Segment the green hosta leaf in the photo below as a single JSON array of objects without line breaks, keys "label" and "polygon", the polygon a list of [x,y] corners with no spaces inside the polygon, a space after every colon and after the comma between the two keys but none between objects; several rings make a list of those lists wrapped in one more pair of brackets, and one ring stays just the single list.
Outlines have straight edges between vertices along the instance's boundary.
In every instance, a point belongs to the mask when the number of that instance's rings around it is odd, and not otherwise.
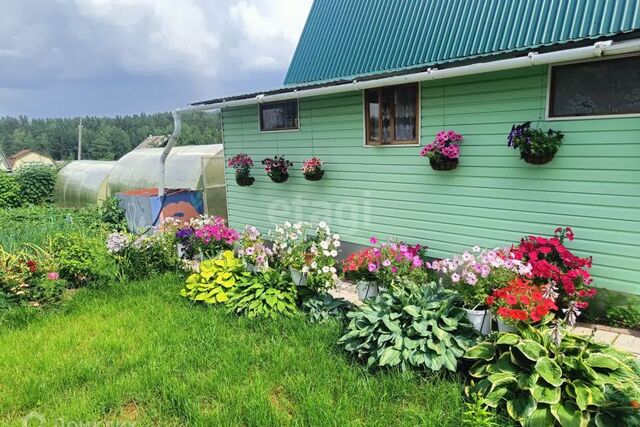
[{"label": "green hosta leaf", "polygon": [[513,374],[505,372],[500,373],[492,374],[487,377],[490,382],[495,386],[497,386],[507,384],[512,382],[516,383],[516,379]]},{"label": "green hosta leaf", "polygon": [[516,379],[519,388],[526,390],[531,390],[535,385],[540,376],[536,373],[532,373],[530,374],[524,372],[517,374]]},{"label": "green hosta leaf", "polygon": [[437,343],[430,338],[429,338],[426,343],[428,348],[429,348],[435,351],[438,355],[443,355],[446,350],[446,348],[443,343]]},{"label": "green hosta leaf", "polygon": [[464,357],[468,359],[479,359],[488,361],[492,359],[495,355],[496,348],[492,343],[486,342],[481,343],[468,349],[465,354]]},{"label": "green hosta leaf", "polygon": [[405,306],[403,309],[405,312],[414,317],[419,317],[420,315],[420,308],[414,305],[408,305],[410,306]]},{"label": "green hosta leaf", "polygon": [[379,364],[381,366],[394,366],[400,363],[401,359],[401,352],[393,347],[387,347],[382,353],[380,357]]},{"label": "green hosta leaf", "polygon": [[531,392],[533,396],[538,403],[543,403],[554,404],[559,402],[561,397],[561,392],[559,388],[550,385],[543,381],[539,381],[531,388]]},{"label": "green hosta leaf", "polygon": [[532,361],[536,361],[542,357],[547,356],[548,352],[543,346],[536,342],[532,340],[523,340],[516,345],[516,349],[520,350],[525,357]]},{"label": "green hosta leaf", "polygon": [[520,340],[521,338],[518,336],[512,333],[503,333],[505,334],[500,334],[499,338],[497,339],[496,344],[501,345],[513,345],[517,344]]},{"label": "green hosta leaf", "polygon": [[521,420],[527,418],[534,412],[537,407],[536,401],[531,394],[526,392],[518,395],[512,399],[507,400],[507,411],[511,417],[517,420]]},{"label": "green hosta leaf", "polygon": [[457,368],[457,361],[455,355],[449,350],[448,350],[444,353],[443,357],[444,363],[444,367],[450,371],[455,372]]},{"label": "green hosta leaf", "polygon": [[593,353],[583,362],[588,366],[595,368],[601,368],[613,370],[618,369],[622,365],[621,361],[614,357],[613,356],[601,353]]},{"label": "green hosta leaf", "polygon": [[595,425],[598,427],[608,427],[615,426],[618,422],[614,417],[606,413],[600,412],[598,412],[595,417]]},{"label": "green hosta leaf", "polygon": [[200,275],[196,273],[194,274],[192,274],[187,278],[186,283],[189,284],[194,284],[199,282],[200,280]]},{"label": "green hosta leaf", "polygon": [[532,413],[529,417],[525,419],[523,425],[526,427],[548,427],[553,426],[554,420],[549,407],[545,406],[538,406]]},{"label": "green hosta leaf", "polygon": [[488,364],[484,362],[486,361],[479,360],[473,364],[469,370],[469,375],[470,375],[475,378],[483,378],[488,376],[487,370]]},{"label": "green hosta leaf", "polygon": [[391,320],[388,315],[386,315],[382,317],[382,321],[387,328],[392,332],[401,332],[401,329],[399,323]]},{"label": "green hosta leaf", "polygon": [[551,412],[553,416],[562,427],[580,427],[584,425],[584,420],[581,412],[574,402],[570,401],[567,401],[555,404],[551,406]]},{"label": "green hosta leaf", "polygon": [[579,380],[577,380],[572,383],[575,394],[575,398],[579,409],[583,411],[587,409],[587,406],[593,403],[592,393],[589,387],[583,382]]},{"label": "green hosta leaf", "polygon": [[562,378],[562,371],[556,362],[547,357],[542,357],[535,363],[535,371],[546,381],[550,384],[558,388],[564,381]]},{"label": "green hosta leaf", "polygon": [[506,372],[511,373],[514,377],[521,372],[521,368],[514,364],[511,360],[510,353],[503,353],[499,358],[497,362],[494,366],[496,367],[499,372]]},{"label": "green hosta leaf", "polygon": [[217,294],[215,298],[218,303],[222,303],[227,301],[229,299],[226,293],[222,292],[221,292]]},{"label": "green hosta leaf", "polygon": [[484,403],[488,406],[495,408],[499,406],[500,400],[506,396],[509,390],[505,387],[496,387],[488,393],[483,399]]}]

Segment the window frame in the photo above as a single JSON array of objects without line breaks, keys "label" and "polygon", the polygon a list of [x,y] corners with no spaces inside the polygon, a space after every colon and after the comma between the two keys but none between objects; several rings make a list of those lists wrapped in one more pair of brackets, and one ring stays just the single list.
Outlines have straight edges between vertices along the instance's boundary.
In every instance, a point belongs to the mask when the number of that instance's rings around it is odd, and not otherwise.
[{"label": "window frame", "polygon": [[[286,132],[295,132],[300,131],[300,106],[299,99],[286,99],[286,100],[263,102],[258,104],[258,131],[261,133]],[[290,102],[296,102],[296,119],[297,127],[286,128],[272,129],[263,129],[262,106],[268,105],[286,103]]]},{"label": "window frame", "polygon": [[[422,86],[421,82],[417,82],[413,83],[405,83],[394,85],[383,86],[362,90],[363,120],[363,132],[364,136],[363,141],[363,147],[368,148],[393,147],[413,147],[420,146],[421,128],[421,92]],[[416,136],[414,140],[403,142],[398,142],[387,144],[369,144],[369,111],[366,94],[368,90],[375,90],[380,91],[386,88],[392,88],[412,85],[417,86],[416,101]],[[395,113],[393,116],[393,128],[395,134]],[[381,117],[378,122],[382,123]]]},{"label": "window frame", "polygon": [[568,61],[556,64],[549,64],[547,70],[546,106],[545,110],[545,121],[552,121],[575,120],[607,119],[616,118],[629,118],[640,117],[640,113],[627,113],[617,114],[595,115],[567,116],[556,117],[554,116],[550,116],[552,100],[552,89],[553,85],[552,72],[554,67],[559,67],[574,64],[621,59],[631,57],[640,57],[640,54],[636,53],[629,53],[631,54],[614,55],[616,56],[591,58],[583,60]]}]

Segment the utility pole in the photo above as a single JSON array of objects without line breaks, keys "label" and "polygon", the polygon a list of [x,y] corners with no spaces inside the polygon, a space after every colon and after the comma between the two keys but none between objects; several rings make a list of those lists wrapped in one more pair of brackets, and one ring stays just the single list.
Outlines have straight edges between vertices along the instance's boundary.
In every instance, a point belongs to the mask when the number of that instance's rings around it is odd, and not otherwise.
[{"label": "utility pole", "polygon": [[81,160],[82,146],[82,127],[83,129],[82,120],[82,116],[80,119],[80,122],[78,126],[78,151],[77,160]]}]

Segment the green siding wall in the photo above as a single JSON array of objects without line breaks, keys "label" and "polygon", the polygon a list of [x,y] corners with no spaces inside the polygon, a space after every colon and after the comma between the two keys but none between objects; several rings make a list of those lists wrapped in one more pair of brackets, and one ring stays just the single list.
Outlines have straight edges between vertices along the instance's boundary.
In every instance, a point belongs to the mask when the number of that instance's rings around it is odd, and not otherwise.
[{"label": "green siding wall", "polygon": [[[419,147],[363,147],[363,107],[360,93],[300,99],[300,131],[259,133],[257,106],[223,110],[225,154],[227,158],[243,151],[251,155],[256,163],[253,173],[257,180],[252,187],[238,187],[231,169],[227,170],[229,224],[239,229],[249,222],[265,230],[284,220],[325,220],[348,242],[365,245],[372,234],[382,238],[394,236],[407,241],[429,244],[431,256],[445,257],[476,244],[485,247],[501,246],[516,241],[524,234],[550,234],[557,225],[572,226],[578,237],[569,246],[581,255],[593,254],[596,285],[640,295],[640,118],[590,119],[554,121],[540,124],[565,132],[564,145],[552,163],[542,166],[529,165],[520,160],[517,152],[506,147],[506,138],[512,124],[544,117],[547,77],[546,67],[526,69],[424,83],[421,92],[421,144],[426,146],[443,127],[464,134],[459,168],[449,172],[434,172],[419,154]],[[258,161],[277,153],[282,154],[296,163],[288,182],[281,184],[271,183]],[[324,180],[317,182],[306,182],[299,169],[303,159],[317,155],[326,162]]]}]

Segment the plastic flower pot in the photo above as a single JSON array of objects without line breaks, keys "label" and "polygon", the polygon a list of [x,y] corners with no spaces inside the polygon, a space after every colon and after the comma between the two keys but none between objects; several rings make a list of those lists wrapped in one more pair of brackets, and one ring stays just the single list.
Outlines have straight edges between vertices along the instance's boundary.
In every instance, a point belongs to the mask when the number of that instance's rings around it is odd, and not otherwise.
[{"label": "plastic flower pot", "polygon": [[307,280],[306,273],[303,273],[300,271],[291,267],[290,268],[290,272],[292,279],[292,280],[296,286],[301,287],[305,287],[306,285]]},{"label": "plastic flower pot", "polygon": [[252,273],[256,273],[257,271],[256,265],[252,263],[248,262],[246,262],[246,271]]},{"label": "plastic flower pot", "polygon": [[316,169],[315,172],[307,174],[304,175],[305,179],[309,181],[317,181],[321,180],[324,174],[324,170],[320,169]]},{"label": "plastic flower pot", "polygon": [[545,164],[551,161],[554,157],[556,153],[548,153],[536,154],[521,152],[521,158],[526,162],[530,164],[540,165]]},{"label": "plastic flower pot", "polygon": [[379,292],[379,288],[377,282],[361,280],[357,282],[358,296],[360,301],[362,301],[369,297],[373,297],[377,296]]},{"label": "plastic flower pot", "polygon": [[247,174],[242,174],[236,173],[236,181],[239,186],[250,186],[254,184],[255,178],[252,177]]},{"label": "plastic flower pot", "polygon": [[488,310],[471,310],[465,308],[466,314],[467,312],[467,317],[474,327],[480,334],[484,335],[488,335],[491,331],[491,312]]},{"label": "plastic flower pot", "polygon": [[431,157],[429,160],[431,166],[433,170],[440,171],[448,171],[457,168],[458,164],[458,159],[449,159],[437,160]]},{"label": "plastic flower pot", "polygon": [[269,175],[272,181],[276,183],[283,183],[287,181],[289,177],[289,173],[283,173],[277,170],[272,170]]},{"label": "plastic flower pot", "polygon": [[498,332],[516,332],[517,328],[514,326],[510,324],[505,323],[502,319],[502,318],[498,316],[497,319]]}]

